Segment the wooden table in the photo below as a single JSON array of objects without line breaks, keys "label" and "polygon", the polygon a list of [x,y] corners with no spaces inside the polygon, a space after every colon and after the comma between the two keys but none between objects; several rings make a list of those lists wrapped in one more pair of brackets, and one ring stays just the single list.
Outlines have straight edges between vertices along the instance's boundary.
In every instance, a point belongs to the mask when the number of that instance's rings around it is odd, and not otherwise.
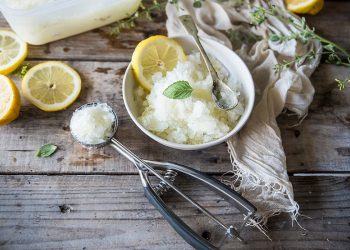
[{"label": "wooden table", "polygon": [[[115,108],[119,115],[121,124],[118,136],[121,141],[144,158],[174,161],[184,164],[190,164],[197,169],[218,177],[230,169],[230,162],[225,143],[209,149],[192,152],[181,152],[164,147],[147,138],[132,122],[127,114],[122,100],[121,85],[123,75],[135,45],[141,40],[151,35],[166,33],[163,17],[159,17],[155,23],[143,23],[134,30],[125,32],[117,38],[110,37],[104,28],[42,46],[31,46],[27,62],[34,64],[48,60],[64,60],[79,72],[83,81],[82,93],[78,100],[66,111],[51,113],[42,112],[24,100],[19,119],[9,125],[0,128],[0,249],[118,249],[122,248],[143,249],[192,249],[164,220],[143,195],[141,184],[133,166],[109,147],[94,151],[84,150],[71,139],[68,125],[72,110],[87,102],[98,100],[107,102]],[[294,188],[295,198],[300,205],[302,214],[312,218],[300,217],[299,222],[306,230],[292,224],[288,216],[284,215],[273,217],[268,224],[270,241],[256,229],[248,228],[242,235],[250,242],[246,245],[235,242],[228,248],[264,248],[268,249],[303,248],[350,249],[350,194],[349,190],[350,160],[350,88],[340,92],[335,86],[333,78],[349,76],[349,68],[321,64],[311,78],[317,91],[308,116],[299,127],[287,128],[296,120],[285,117],[279,118],[285,150],[287,155],[288,169]],[[315,17],[307,16],[307,22],[321,34],[350,50],[350,1],[327,1],[324,10]],[[182,216],[197,224],[198,230],[207,236],[212,234],[205,227],[204,216],[184,202],[176,202]],[[206,191],[196,190],[195,194],[217,215],[224,215],[239,219],[237,214],[228,214],[216,196],[206,196]],[[53,143],[59,146],[58,152],[50,158],[41,159],[34,156],[35,150],[45,143]],[[8,27],[6,21],[0,16],[0,27]],[[184,183],[186,189],[191,191],[192,183]]]}]

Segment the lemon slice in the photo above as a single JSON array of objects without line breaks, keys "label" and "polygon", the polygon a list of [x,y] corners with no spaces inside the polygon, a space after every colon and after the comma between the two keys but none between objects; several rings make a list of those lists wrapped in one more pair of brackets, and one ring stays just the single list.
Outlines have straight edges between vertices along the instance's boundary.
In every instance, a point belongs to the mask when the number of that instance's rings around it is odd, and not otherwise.
[{"label": "lemon slice", "polygon": [[324,4],[324,0],[286,0],[287,9],[293,12],[301,14],[316,14],[322,9]]},{"label": "lemon slice", "polygon": [[155,73],[159,72],[165,77],[166,72],[173,70],[179,61],[184,61],[186,57],[184,52],[182,48],[176,41],[165,36],[160,35],[156,35],[142,41],[138,44],[133,54],[131,64],[134,71],[135,76],[139,83],[146,89],[150,91],[153,86],[152,77]]},{"label": "lemon slice", "polygon": [[77,72],[67,65],[61,62],[51,61],[42,63],[35,66],[28,71],[24,77],[22,83],[22,90],[24,95],[29,101],[40,109],[48,112],[57,111],[65,109],[73,103],[79,95],[81,88],[81,79]]},{"label": "lemon slice", "polygon": [[10,123],[18,117],[20,109],[20,95],[18,90],[15,84],[8,78],[6,76],[0,75],[0,126],[3,125]]},{"label": "lemon slice", "polygon": [[27,48],[27,44],[23,41],[13,32],[5,30],[0,30],[0,73],[5,75],[10,73],[13,71],[23,62],[26,57],[28,52]]}]

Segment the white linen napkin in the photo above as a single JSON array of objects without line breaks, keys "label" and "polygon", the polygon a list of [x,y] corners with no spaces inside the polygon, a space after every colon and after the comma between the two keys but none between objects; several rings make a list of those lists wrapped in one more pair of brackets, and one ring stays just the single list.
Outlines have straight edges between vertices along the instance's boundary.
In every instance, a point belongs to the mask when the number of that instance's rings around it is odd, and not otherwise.
[{"label": "white linen napkin", "polygon": [[[294,222],[299,213],[299,206],[294,199],[293,188],[287,174],[286,159],[276,118],[285,108],[301,117],[306,115],[314,94],[314,89],[309,78],[319,63],[322,47],[320,43],[316,41],[304,43],[294,40],[282,42],[273,42],[268,39],[270,31],[280,34],[288,35],[297,30],[293,25],[284,23],[275,17],[270,17],[260,25],[252,25],[250,14],[257,6],[269,7],[267,2],[276,6],[278,14],[287,15],[283,0],[265,1],[261,0],[245,1],[243,5],[236,7],[233,1],[224,1],[219,2],[208,0],[204,1],[201,8],[193,8],[193,0],[183,0],[177,5],[168,3],[166,10],[168,19],[166,25],[169,37],[186,34],[178,18],[180,12],[186,12],[192,15],[199,29],[199,36],[213,39],[232,49],[244,60],[253,76],[256,89],[256,103],[249,121],[239,133],[227,141],[228,148],[232,163],[232,175],[223,177],[223,182],[230,185],[258,208],[258,213],[252,224],[261,228],[271,216],[284,212],[289,213]],[[274,65],[280,62],[293,60],[295,56],[304,54],[312,49],[317,53],[315,59],[305,61],[300,65],[293,64],[290,68],[278,73],[274,72]],[[226,34],[229,30],[233,35],[233,41],[231,41]],[[257,42],[253,39],[260,35],[263,39]],[[292,16],[299,22],[300,18]]]}]

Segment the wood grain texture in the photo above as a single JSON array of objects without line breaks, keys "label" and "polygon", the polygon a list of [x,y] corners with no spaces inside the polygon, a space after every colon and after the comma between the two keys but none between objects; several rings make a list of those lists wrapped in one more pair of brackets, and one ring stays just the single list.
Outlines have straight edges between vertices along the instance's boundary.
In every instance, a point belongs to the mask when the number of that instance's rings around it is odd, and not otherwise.
[{"label": "wood grain texture", "polygon": [[287,156],[287,164],[289,172],[322,171],[350,171],[350,89],[340,91],[335,85],[334,78],[338,77],[342,79],[348,76],[350,70],[343,67],[339,67],[325,64],[321,64],[312,76],[311,80],[315,88],[316,92],[307,117],[300,126],[289,128],[290,125],[296,124],[296,116],[288,117],[281,114],[278,120],[281,128],[283,145]]},{"label": "wood grain texture", "polygon": [[350,2],[347,0],[326,0],[323,9],[316,15],[305,15],[306,21],[310,27],[315,27],[316,33],[340,45],[345,48],[349,51],[350,49],[349,36],[350,38],[350,29],[346,27],[350,24]]},{"label": "wood grain texture", "polygon": [[[116,110],[121,123],[117,135],[120,141],[146,159],[174,161],[183,164],[190,164],[196,168],[209,173],[223,173],[230,170],[230,162],[225,143],[208,149],[196,151],[182,151],[180,159],[178,156],[179,150],[170,149],[155,142],[143,134],[133,123],[127,113],[123,103],[121,89],[122,79],[127,63],[107,62],[84,62],[74,61],[69,64],[76,69],[82,77],[83,87],[81,95],[75,103],[65,111],[48,113],[39,110],[30,104],[24,99],[19,119],[7,126],[0,127],[0,172],[31,173],[29,172],[62,173],[110,172],[119,173],[134,173],[135,169],[131,164],[108,147],[94,151],[85,150],[71,139],[69,128],[69,120],[74,109],[87,102],[96,101],[102,101],[111,104]],[[349,88],[344,91],[340,91],[335,88],[333,81],[334,76],[345,77],[347,73],[340,67],[322,64],[312,77],[316,90],[316,95],[307,118],[299,127],[290,129],[288,126],[297,122],[296,117],[290,117],[282,116],[280,120],[283,141],[287,157],[288,168],[289,172],[308,171],[350,171],[350,114],[349,107],[350,103]],[[35,151],[44,143],[53,143],[59,146],[59,150],[52,157],[44,159],[35,157]],[[33,64],[38,62],[29,62]]]},{"label": "wood grain texture", "polygon": [[[225,144],[199,151],[183,152],[166,148],[152,141],[136,128],[128,116],[123,104],[121,92],[122,77],[134,48],[139,41],[153,34],[166,34],[164,14],[153,23],[141,23],[135,30],[123,32],[118,38],[111,38],[106,27],[42,46],[30,46],[29,63],[35,64],[42,60],[65,60],[78,70],[83,80],[83,89],[78,101],[65,111],[53,113],[42,112],[24,100],[20,118],[9,126],[0,127],[0,175],[0,196],[0,249],[191,249],[162,218],[143,196],[141,184],[133,166],[111,149],[106,148],[95,151],[85,150],[72,141],[68,125],[71,114],[75,108],[89,101],[106,101],[116,109],[121,123],[117,138],[144,158],[175,161],[184,164],[188,164],[208,173],[221,174],[230,169],[230,162]],[[287,156],[289,173],[326,171],[332,173],[350,171],[350,89],[341,92],[336,89],[333,81],[334,77],[344,78],[349,75],[349,69],[322,64],[311,78],[317,91],[308,116],[301,126],[291,128],[287,127],[296,122],[296,117],[279,116],[283,142]],[[313,218],[300,217],[300,224],[308,230],[302,230],[296,225],[292,227],[289,217],[285,215],[272,218],[268,224],[271,241],[267,240],[258,230],[250,228],[244,231],[242,235],[250,243],[245,246],[235,242],[224,246],[229,249],[350,249],[350,179],[345,177],[291,177],[296,199],[303,214]],[[316,28],[317,32],[349,49],[350,1],[326,1],[325,8],[316,16],[306,16],[308,23]],[[214,214],[235,223],[242,219],[235,210],[227,209],[223,201],[206,190],[200,189],[191,183],[179,180],[181,187],[208,208]],[[186,203],[170,195],[169,199],[173,208],[200,233],[215,239],[216,232],[205,217]],[[42,145],[49,142],[57,144],[60,150],[51,157],[46,159],[35,158],[34,151]],[[9,26],[0,13],[0,28]],[[20,79],[15,79],[19,86]]]},{"label": "wood grain texture", "polygon": [[[113,38],[108,35],[110,28],[106,27],[99,29],[59,41],[54,42],[46,45],[38,46],[30,46],[29,59],[50,59],[73,60],[116,61],[128,61],[131,57],[132,52],[139,41],[152,35],[157,34],[166,34],[164,22],[166,19],[165,15],[156,17],[154,22],[141,22],[132,30],[125,30],[118,38]],[[350,23],[350,1],[326,1],[325,6],[321,12],[316,16],[307,15],[306,18],[308,23],[315,28],[318,33],[350,50],[350,45],[349,41],[350,33],[350,29],[343,26]],[[2,18],[0,13],[0,27],[8,27],[7,22]]]},{"label": "wood grain texture", "polygon": [[[131,51],[140,40],[152,34],[165,33],[164,16],[159,16],[153,24],[141,23],[139,27],[132,31],[125,32],[115,39],[107,35],[108,27],[96,30],[42,46],[31,46],[29,58],[38,59],[59,59],[72,60],[71,65],[78,70],[83,79],[83,91],[78,101],[65,111],[53,113],[45,113],[35,108],[24,100],[20,118],[10,126],[0,127],[0,172],[8,172],[26,173],[31,172],[64,173],[70,172],[79,173],[109,172],[128,173],[135,172],[135,168],[109,148],[102,149],[95,152],[84,150],[78,145],[73,143],[69,133],[68,125],[71,113],[78,106],[87,102],[99,100],[108,102],[116,108],[121,122],[118,138],[133,150],[146,158],[160,160],[168,160],[186,164],[190,163],[198,169],[211,173],[223,173],[230,169],[230,161],[224,144],[206,150],[191,152],[182,152],[183,158],[176,157],[179,151],[166,148],[154,142],[141,133],[131,121],[125,110],[121,95],[121,82],[127,63],[117,62],[129,60]],[[307,118],[301,126],[292,129],[287,126],[296,123],[296,117],[288,118],[282,115],[279,120],[287,158],[288,169],[290,173],[309,171],[350,171],[350,136],[349,89],[340,93],[334,86],[334,77],[345,78],[350,73],[346,68],[327,65],[321,65],[312,77],[316,90],[315,98]],[[350,2],[342,1],[327,1],[324,10],[315,17],[306,16],[310,23],[332,40],[337,41],[338,37],[342,39],[342,45],[349,48],[349,43],[344,37],[349,37],[349,29],[338,29],[341,23],[349,23]],[[46,159],[37,159],[34,155],[35,150],[43,144],[50,142],[57,144],[61,148],[53,157]],[[4,19],[0,17],[0,26],[6,26]],[[111,62],[102,62],[107,60]]]},{"label": "wood grain texture", "polygon": [[[122,76],[127,65],[126,63],[93,62],[72,62],[71,65],[82,75],[83,86],[82,93],[76,102],[67,110],[54,113],[47,113],[39,110],[24,100],[19,119],[7,126],[0,127],[0,172],[44,172],[49,173],[78,172],[82,173],[89,172],[113,172],[126,173],[135,172],[135,168],[126,160],[109,147],[94,151],[83,149],[78,143],[74,143],[71,137],[69,129],[69,123],[73,110],[86,102],[97,101],[107,102],[116,109],[120,123],[117,134],[119,139],[142,157],[155,160],[177,161],[184,164],[189,163],[205,171],[221,172],[226,171],[229,161],[229,156],[224,144],[215,148],[192,152],[183,152],[180,160],[178,156],[179,151],[162,146],[145,136],[133,123],[127,113],[122,100],[121,88]],[[46,143],[54,143],[60,148],[52,157],[43,159],[34,156],[36,149]]]},{"label": "wood grain texture", "polygon": [[[138,249],[191,249],[173,230],[162,218],[160,214],[148,202],[143,195],[140,181],[138,176],[13,176],[0,176],[0,249],[41,249],[45,248],[56,249],[119,249],[123,248]],[[225,245],[225,249],[299,249],[303,248],[326,249],[348,249],[350,245],[350,195],[348,191],[350,186],[350,178],[336,178],[326,177],[318,178],[292,177],[297,202],[301,205],[303,214],[313,218],[300,217],[300,224],[308,230],[302,230],[296,224],[292,228],[291,221],[286,217],[281,216],[272,218],[269,224],[269,234],[273,241],[267,240],[257,229],[247,228],[242,235],[248,240],[249,244],[245,246],[235,241]],[[177,180],[182,189],[203,204],[216,215],[229,217],[235,224],[242,218],[236,213],[228,212],[227,208],[219,198],[187,182]],[[181,201],[172,195],[168,199],[174,199],[179,216],[196,225],[195,229],[200,233],[212,236],[215,232],[207,228],[207,218],[200,214],[186,202]]]}]

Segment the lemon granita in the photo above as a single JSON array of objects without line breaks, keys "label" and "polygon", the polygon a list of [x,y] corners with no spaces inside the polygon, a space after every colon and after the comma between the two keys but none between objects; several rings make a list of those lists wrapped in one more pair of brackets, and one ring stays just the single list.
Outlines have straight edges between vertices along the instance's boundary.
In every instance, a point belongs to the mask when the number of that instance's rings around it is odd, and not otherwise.
[{"label": "lemon granita", "polygon": [[[139,89],[136,90],[137,99],[145,98],[141,108],[142,114],[138,119],[145,128],[158,136],[172,142],[184,144],[199,144],[212,141],[221,138],[234,128],[238,121],[244,110],[244,98],[240,95],[239,84],[215,58],[211,59],[220,77],[234,92],[238,100],[238,104],[234,109],[227,111],[218,108],[213,100],[211,95],[212,83],[212,79],[202,61],[199,53],[194,53],[187,56],[187,61],[179,62],[172,71],[168,71],[165,75],[159,72],[154,74],[152,78],[154,85],[150,93],[145,97],[145,93]],[[188,98],[180,99],[171,99],[164,95],[164,90],[174,83],[179,81],[187,81],[190,85],[193,91]]]},{"label": "lemon granita", "polygon": [[105,103],[96,103],[84,106],[74,112],[70,122],[70,127],[72,135],[80,142],[87,145],[92,144],[96,144],[103,143],[111,137],[112,137],[114,132],[113,127],[115,123],[115,116],[113,112],[109,106]]}]

